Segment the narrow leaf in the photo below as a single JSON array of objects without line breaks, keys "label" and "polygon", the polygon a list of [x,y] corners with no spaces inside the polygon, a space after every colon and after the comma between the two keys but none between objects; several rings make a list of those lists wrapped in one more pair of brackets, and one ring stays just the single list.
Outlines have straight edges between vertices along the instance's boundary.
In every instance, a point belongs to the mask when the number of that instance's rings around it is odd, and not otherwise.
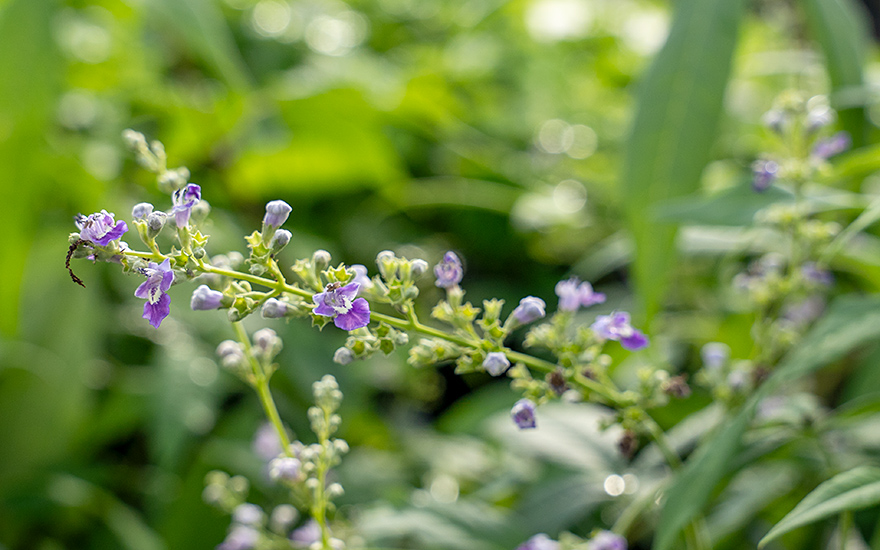
[{"label": "narrow leaf", "polygon": [[624,164],[623,183],[628,221],[636,245],[635,276],[645,311],[649,317],[657,311],[670,277],[669,271],[673,263],[675,225],[659,226],[648,213],[660,202],[688,194],[697,189],[702,171],[709,159],[722,106],[722,100],[730,69],[732,53],[736,43],[738,26],[745,3],[741,0],[683,0],[677,3],[670,35],[641,84],[638,94],[639,107],[632,129]]},{"label": "narrow leaf", "polygon": [[769,542],[797,528],[845,511],[863,509],[880,503],[880,468],[872,467],[859,467],[837,475],[821,484],[804,498],[799,504],[767,533],[759,543],[759,548],[763,548]]},{"label": "narrow leaf", "polygon": [[212,66],[232,88],[243,91],[250,87],[250,78],[230,30],[217,3],[207,0],[159,0],[147,4],[159,12],[163,18],[184,40],[193,53]]},{"label": "narrow leaf", "polygon": [[826,60],[826,66],[832,86],[832,105],[837,108],[842,127],[851,134],[854,146],[858,147],[865,144],[867,126],[864,105],[867,99],[862,73],[868,41],[868,33],[865,23],[869,19],[852,0],[804,0],[803,5],[808,25],[812,34],[823,50]]},{"label": "narrow leaf", "polygon": [[665,496],[666,504],[662,512],[653,550],[668,550],[673,547],[681,530],[703,510],[718,483],[730,471],[732,460],[742,447],[741,439],[751,420],[758,403],[783,385],[808,374],[840,358],[856,347],[880,338],[880,297],[846,296],[834,301],[826,314],[803,339],[801,344],[780,363],[773,374],[748,401],[738,413],[710,439],[704,442],[678,474],[677,479]]}]

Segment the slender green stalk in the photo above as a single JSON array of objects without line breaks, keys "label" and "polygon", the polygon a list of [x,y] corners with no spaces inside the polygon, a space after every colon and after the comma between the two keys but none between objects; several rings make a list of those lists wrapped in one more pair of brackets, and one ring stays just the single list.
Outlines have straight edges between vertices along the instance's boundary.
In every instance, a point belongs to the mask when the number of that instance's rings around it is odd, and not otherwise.
[{"label": "slender green stalk", "polygon": [[269,379],[265,374],[260,364],[253,355],[249,336],[240,322],[233,322],[232,324],[238,339],[245,349],[245,354],[251,367],[253,377],[252,384],[258,395],[265,414],[274,427],[278,435],[285,454],[290,455],[290,441],[282,422],[269,388]]},{"label": "slender green stalk", "polygon": [[325,408],[321,407],[324,417],[323,427],[321,433],[317,434],[319,438],[319,442],[322,448],[322,454],[319,458],[316,465],[316,476],[317,484],[311,510],[311,514],[320,527],[322,540],[322,550],[332,550],[330,544],[330,532],[326,516],[327,508],[326,483],[326,478],[329,467],[327,456],[328,452],[328,448],[331,444],[327,427],[330,423],[331,412]]}]

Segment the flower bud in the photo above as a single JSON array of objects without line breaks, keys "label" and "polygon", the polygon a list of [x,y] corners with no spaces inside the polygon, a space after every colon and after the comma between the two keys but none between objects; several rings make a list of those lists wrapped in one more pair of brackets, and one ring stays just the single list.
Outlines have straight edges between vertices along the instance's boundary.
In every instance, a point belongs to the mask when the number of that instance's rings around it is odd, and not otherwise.
[{"label": "flower bud", "polygon": [[417,259],[412,261],[412,269],[411,267],[413,277],[416,278],[420,277],[428,271],[429,266],[428,262],[422,259]]},{"label": "flower bud", "polygon": [[261,309],[261,316],[265,319],[284,318],[290,309],[287,303],[275,298],[269,298],[263,305]]},{"label": "flower bud", "polygon": [[444,254],[443,260],[435,266],[434,271],[436,279],[435,285],[442,288],[450,288],[458,285],[463,277],[463,268],[460,260],[454,252],[449,251]]},{"label": "flower bud", "polygon": [[161,231],[167,220],[167,214],[161,211],[157,211],[149,214],[146,219],[147,229],[147,234],[149,238],[155,238]]},{"label": "flower bud", "polygon": [[273,510],[269,522],[270,529],[279,534],[285,534],[298,518],[299,514],[295,507],[289,504],[283,504],[278,506]]},{"label": "flower bud", "polygon": [[277,335],[275,331],[269,328],[264,328],[254,333],[253,338],[254,347],[257,354],[267,359],[274,357],[281,349],[283,344],[281,340]]},{"label": "flower bud", "polygon": [[524,398],[516,402],[512,408],[510,413],[513,420],[519,429],[528,429],[536,427],[535,410],[536,407],[534,402],[529,399]]},{"label": "flower bud", "polygon": [[292,209],[289,204],[281,200],[274,200],[266,204],[266,212],[263,219],[261,232],[264,244],[270,242],[275,232],[287,219]]},{"label": "flower bud", "polygon": [[398,268],[397,259],[394,253],[388,249],[379,253],[376,258],[376,263],[382,277],[387,281],[396,277]]},{"label": "flower bud", "polygon": [[530,323],[545,316],[546,303],[541,299],[536,297],[530,296],[522,299],[518,305],[511,314],[513,318],[518,324],[522,325]]},{"label": "flower bud", "polygon": [[345,347],[339,347],[335,352],[333,357],[333,361],[338,364],[343,365],[347,365],[351,363],[354,359],[354,355],[352,351]]},{"label": "flower bud", "polygon": [[248,503],[244,503],[239,505],[233,510],[232,517],[233,522],[243,525],[258,527],[262,524],[265,518],[265,515],[261,507],[254,504]]},{"label": "flower bud", "polygon": [[132,218],[135,220],[142,220],[146,218],[152,212],[154,208],[152,204],[146,202],[142,202],[135,205],[132,210]]},{"label": "flower bud", "polygon": [[495,376],[501,375],[510,367],[510,363],[505,354],[501,352],[489,352],[482,364],[482,366],[490,375]]},{"label": "flower bud", "polygon": [[314,252],[312,256],[312,262],[314,266],[317,271],[321,271],[327,268],[330,264],[331,260],[331,256],[329,252],[325,250],[321,249]]},{"label": "flower bud", "polygon": [[229,369],[235,369],[244,364],[245,356],[241,344],[231,340],[227,340],[220,343],[217,348],[216,352],[220,359],[223,366]]},{"label": "flower bud", "polygon": [[276,254],[285,248],[290,241],[292,236],[291,232],[283,229],[280,229],[274,234],[269,243],[269,247],[274,255]]},{"label": "flower bud", "polygon": [[224,297],[223,293],[215,290],[210,289],[207,285],[201,285],[192,293],[191,304],[191,308],[194,310],[211,310],[220,308],[222,300]]},{"label": "flower bud", "polygon": [[285,481],[292,482],[296,481],[300,474],[302,464],[298,459],[290,457],[280,457],[272,460],[269,464],[269,475],[272,480],[277,481]]}]

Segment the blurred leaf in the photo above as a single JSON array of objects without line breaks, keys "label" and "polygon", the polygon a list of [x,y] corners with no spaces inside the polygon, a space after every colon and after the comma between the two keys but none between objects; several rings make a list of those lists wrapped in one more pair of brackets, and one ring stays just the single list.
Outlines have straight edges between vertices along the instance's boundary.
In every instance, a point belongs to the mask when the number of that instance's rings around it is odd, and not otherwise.
[{"label": "blurred leaf", "polygon": [[342,89],[299,100],[280,103],[287,134],[276,137],[276,144],[270,147],[260,143],[241,154],[227,174],[228,187],[235,197],[265,196],[282,192],[293,192],[309,195],[321,194],[326,196],[401,181],[404,176],[398,155],[383,131],[380,115],[356,90]]},{"label": "blurred leaf", "polygon": [[654,219],[658,222],[670,222],[678,224],[689,224],[743,226],[753,223],[755,213],[775,203],[794,199],[791,193],[777,187],[772,187],[761,193],[755,192],[750,185],[743,183],[707,197],[691,196],[673,199],[656,204],[654,208]]},{"label": "blurred leaf", "polygon": [[635,278],[645,312],[650,319],[657,311],[665,293],[674,259],[675,226],[659,226],[646,214],[658,203],[690,193],[697,189],[702,171],[709,159],[714,139],[744,4],[743,0],[684,0],[676,3],[674,19],[668,40],[641,83],[638,94],[639,107],[630,136],[623,171],[623,191],[629,225],[636,245]]},{"label": "blurred leaf", "polygon": [[875,199],[857,218],[835,237],[833,241],[827,247],[822,258],[826,261],[834,256],[856,235],[879,220],[880,220],[880,199]]},{"label": "blurred leaf", "polygon": [[868,42],[867,16],[852,0],[806,0],[802,3],[811,32],[823,50],[826,58],[826,68],[832,84],[832,104],[837,110],[843,128],[850,133],[855,147],[859,147],[865,143],[867,127],[864,105],[867,99],[862,74]]},{"label": "blurred leaf", "polygon": [[797,478],[795,470],[790,463],[781,463],[768,467],[764,466],[740,472],[720,498],[720,503],[707,519],[707,526],[713,541],[719,541],[743,528],[769,504],[790,490]]},{"label": "blurred leaf", "polygon": [[231,87],[240,91],[246,91],[250,86],[250,79],[243,61],[217,2],[210,0],[159,0],[147,4],[162,14],[164,21],[173,28],[188,45],[191,50],[214,68],[226,81]]},{"label": "blurred leaf", "polygon": [[768,532],[760,541],[758,547],[763,548],[767,543],[792,530],[847,510],[857,510],[869,507],[880,503],[880,467],[863,466],[841,473],[821,484],[801,501],[798,505]]},{"label": "blurred leaf", "polygon": [[3,283],[0,288],[0,332],[10,335],[16,330],[23,262],[31,243],[32,231],[40,222],[28,214],[34,211],[44,189],[51,185],[46,168],[44,133],[52,117],[55,97],[63,70],[49,27],[57,4],[56,0],[13,0],[0,11],[0,125],[0,164],[3,168],[3,182],[8,188],[0,205],[0,219],[4,220],[4,252],[0,257],[0,270],[3,274]]},{"label": "blurred leaf", "polygon": [[666,502],[654,542],[653,550],[667,550],[674,545],[680,531],[701,512],[718,484],[727,473],[733,460],[742,448],[741,438],[749,424],[759,402],[785,384],[793,381],[838,359],[854,348],[880,337],[880,297],[843,296],[833,302],[825,315],[803,339],[803,344],[793,350],[779,365],[774,373],[753,395],[738,413],[712,437],[703,443],[678,473],[676,481],[665,497]]},{"label": "blurred leaf", "polygon": [[437,178],[413,180],[400,192],[389,193],[389,199],[400,204],[402,208],[447,206],[475,208],[508,214],[522,191],[508,185],[492,181],[462,178],[445,177]]}]

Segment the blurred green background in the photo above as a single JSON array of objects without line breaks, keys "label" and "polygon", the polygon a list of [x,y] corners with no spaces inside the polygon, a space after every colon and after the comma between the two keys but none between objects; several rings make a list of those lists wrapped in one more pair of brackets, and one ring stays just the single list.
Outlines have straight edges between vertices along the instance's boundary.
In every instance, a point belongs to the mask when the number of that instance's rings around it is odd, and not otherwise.
[{"label": "blurred green background", "polygon": [[[742,194],[751,162],[768,143],[759,117],[787,86],[832,96],[858,146],[870,141],[879,112],[870,93],[880,70],[868,45],[866,16],[846,2],[706,2],[631,0],[132,0],[118,1],[0,0],[0,219],[4,220],[0,292],[0,549],[99,548],[214,548],[223,538],[228,521],[201,502],[203,474],[215,467],[252,476],[254,502],[277,502],[250,447],[261,421],[258,401],[214,362],[213,347],[232,333],[221,314],[188,311],[189,287],[172,289],[172,315],[155,331],[141,319],[135,281],[111,265],[73,264],[88,288],[74,286],[63,267],[73,215],[107,209],[123,220],[141,200],[166,210],[170,203],[124,149],[120,132],[129,126],[165,143],[171,166],[186,165],[213,209],[207,228],[210,254],[246,250],[242,236],[258,227],[266,201],[281,198],[293,205],[285,263],[324,247],[339,261],[369,265],[384,248],[435,263],[446,249],[456,249],[466,261],[466,288],[471,301],[537,295],[554,304],[554,282],[572,273],[595,283],[610,296],[606,309],[634,309],[685,344],[658,352],[661,361],[686,366],[696,344],[719,336],[748,341],[748,321],[721,311],[717,271],[729,273],[741,259],[717,241],[684,240],[685,262],[673,263],[673,226],[652,215],[657,204],[667,205],[666,222],[688,218],[688,203],[666,203],[677,195],[741,197],[717,214],[732,226],[746,224],[763,201]],[[272,325],[286,340],[274,385],[283,419],[307,440],[305,416],[311,383],[327,372],[337,375],[345,395],[343,435],[355,449],[338,473],[347,490],[341,514],[367,544],[420,548],[510,549],[536,531],[585,533],[608,522],[601,512],[614,506],[601,480],[626,468],[614,450],[615,433],[596,434],[597,408],[548,409],[543,433],[516,438],[504,417],[516,394],[483,376],[456,377],[448,370],[414,371],[397,355],[339,368],[329,360],[344,336],[329,329],[320,334],[296,322]],[[870,287],[879,288],[877,267],[861,269]],[[732,548],[742,541],[734,534],[749,518],[727,530]],[[440,297],[429,282],[423,290],[427,303]],[[649,484],[654,463],[647,457],[641,471]],[[871,163],[852,176],[860,185]]]}]

